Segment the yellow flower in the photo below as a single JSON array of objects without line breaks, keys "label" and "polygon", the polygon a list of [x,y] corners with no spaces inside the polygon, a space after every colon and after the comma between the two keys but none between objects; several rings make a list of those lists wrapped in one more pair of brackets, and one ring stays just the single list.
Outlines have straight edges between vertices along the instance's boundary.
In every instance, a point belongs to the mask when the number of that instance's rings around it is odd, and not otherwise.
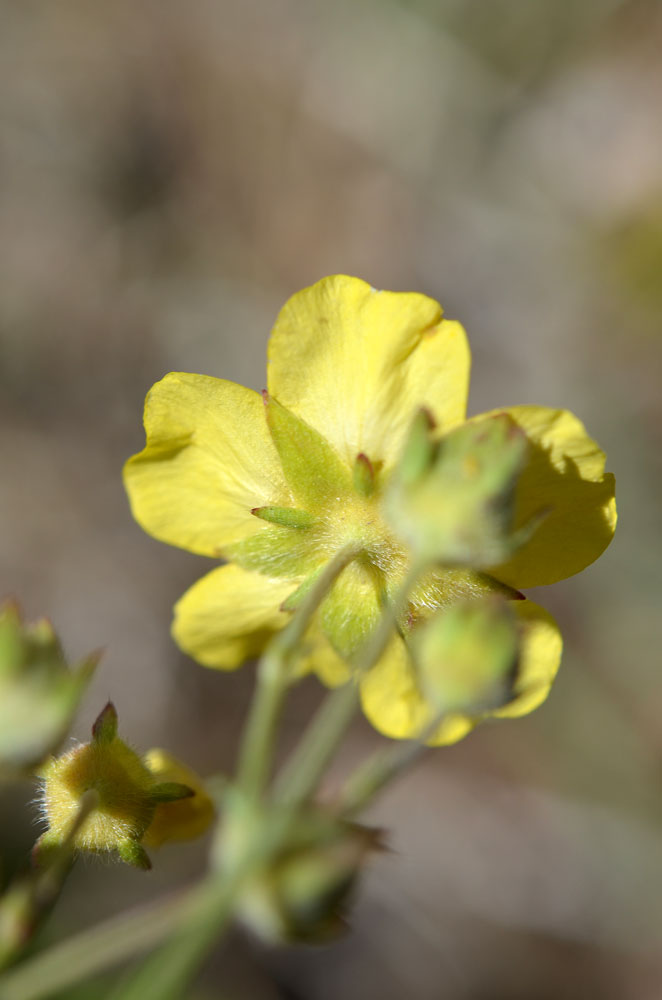
[{"label": "yellow flower", "polygon": [[[125,465],[125,481],[135,519],[154,537],[197,553],[230,561],[199,580],[176,604],[173,635],[180,647],[204,665],[230,670],[261,651],[268,639],[285,625],[302,588],[341,547],[354,541],[362,547],[362,555],[346,568],[321,606],[300,662],[332,687],[348,679],[347,659],[378,621],[385,597],[392,595],[408,570],[408,550],[383,517],[384,489],[401,452],[414,415],[425,407],[441,435],[465,422],[470,356],[462,325],[444,318],[438,303],[420,294],[379,292],[357,278],[334,275],[291,297],[278,317],[269,344],[268,393],[261,395],[226,380],[172,372],[150,390],[145,407],[146,448]],[[552,583],[580,571],[599,556],[612,538],[616,517],[612,476],[604,474],[604,455],[575,416],[566,411],[534,406],[516,406],[504,410],[528,437],[528,458],[517,483],[514,530],[545,507],[551,512],[513,557],[486,572],[439,568],[427,574],[411,596],[408,619],[412,624],[459,599],[479,597],[495,591],[510,597],[521,628],[521,656],[511,701],[480,716],[449,715],[431,742],[453,743],[487,715],[507,717],[528,713],[545,699],[559,665],[562,644],[556,623],[543,609],[516,593],[523,588]],[[429,709],[417,683],[404,641],[397,634],[379,663],[361,681],[362,709],[377,729],[397,739],[412,736],[423,726]]]}]

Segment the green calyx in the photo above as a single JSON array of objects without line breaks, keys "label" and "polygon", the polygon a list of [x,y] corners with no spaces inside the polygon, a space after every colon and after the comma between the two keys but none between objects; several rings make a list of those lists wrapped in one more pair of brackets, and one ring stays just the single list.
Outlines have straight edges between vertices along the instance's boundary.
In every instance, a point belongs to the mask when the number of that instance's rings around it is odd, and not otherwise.
[{"label": "green calyx", "polygon": [[151,863],[140,841],[152,822],[157,805],[191,797],[194,790],[178,782],[159,782],[138,754],[119,738],[117,713],[113,704],[109,701],[92,725],[92,740],[48,761],[40,771],[43,781],[42,804],[49,828],[34,848],[37,864],[45,861],[48,852],[62,843],[69,837],[84,797],[92,791],[97,795],[96,805],[75,834],[72,845],[76,851],[99,853],[113,852],[122,860],[142,869],[150,869]]},{"label": "green calyx", "polygon": [[[359,452],[350,468],[317,431],[265,394],[266,419],[293,497],[293,505],[257,507],[251,512],[264,523],[263,528],[223,553],[246,569],[292,582],[292,592],[281,607],[287,613],[295,610],[333,556],[347,546],[357,546],[357,557],[345,568],[320,606],[318,622],[337,653],[350,660],[377,624],[385,604],[413,564],[433,568],[446,579],[433,587],[434,594],[421,593],[422,610],[447,605],[457,590],[453,567],[466,568],[468,590],[486,591],[475,572],[500,564],[536,527],[532,523],[516,534],[512,530],[515,485],[527,451],[527,439],[506,415],[463,425],[440,440],[435,436],[434,421],[424,409],[414,419],[403,456],[383,490],[371,457]],[[411,612],[416,617],[416,600]]]}]

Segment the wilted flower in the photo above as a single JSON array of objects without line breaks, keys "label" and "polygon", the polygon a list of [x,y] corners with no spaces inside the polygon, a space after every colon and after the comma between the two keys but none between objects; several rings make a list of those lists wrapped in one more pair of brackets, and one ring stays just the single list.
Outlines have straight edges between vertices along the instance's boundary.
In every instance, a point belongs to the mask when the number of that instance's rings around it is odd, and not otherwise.
[{"label": "wilted flower", "polygon": [[[135,518],[152,536],[197,553],[230,561],[195,584],[176,605],[173,634],[180,647],[206,666],[231,669],[262,650],[271,635],[283,627],[304,590],[339,549],[354,543],[361,552],[343,571],[320,608],[301,657],[300,670],[312,669],[330,686],[349,677],[348,661],[380,618],[384,603],[396,593],[411,566],[412,544],[385,514],[384,499],[415,415],[425,409],[440,440],[465,422],[470,355],[461,324],[444,319],[439,304],[421,294],[378,292],[359,279],[335,275],[290,298],[279,315],[269,345],[268,392],[263,396],[228,381],[201,375],[171,373],[151,389],[145,407],[146,448],[127,462],[124,476]],[[540,606],[521,598],[521,588],[552,583],[581,570],[599,556],[612,537],[616,519],[612,477],[604,474],[604,455],[571,412],[535,406],[515,406],[503,411],[526,438],[527,448],[512,496],[512,528],[516,533],[544,508],[548,514],[522,546],[476,569],[441,564],[427,571],[411,594],[408,610],[383,657],[360,682],[363,711],[378,729],[394,738],[416,735],[430,714],[403,637],[429,616],[457,601],[498,593],[512,600],[521,634],[518,668],[508,703],[487,712],[450,713],[431,742],[444,744],[461,738],[484,715],[515,716],[529,712],[544,700],[558,668],[562,644],[554,620]]]}]

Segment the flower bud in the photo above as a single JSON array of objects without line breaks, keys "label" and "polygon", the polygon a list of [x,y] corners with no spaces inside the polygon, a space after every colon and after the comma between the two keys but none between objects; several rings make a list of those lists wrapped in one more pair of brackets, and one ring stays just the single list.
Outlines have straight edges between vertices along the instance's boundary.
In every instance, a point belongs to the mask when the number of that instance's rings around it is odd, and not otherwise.
[{"label": "flower bud", "polygon": [[425,697],[437,714],[460,713],[477,714],[501,706],[509,699],[518,659],[518,633],[514,616],[505,601],[495,598],[481,601],[460,602],[442,611],[411,632],[410,647],[417,671],[418,681]]},{"label": "flower bud", "polygon": [[[237,904],[237,914],[246,927],[268,944],[303,942],[320,943],[338,935],[345,927],[344,916],[352,890],[368,855],[373,851],[382,850],[381,832],[342,820],[314,806],[301,811],[293,822],[284,844],[268,864],[257,871],[244,885]],[[278,805],[266,806],[247,802],[235,788],[226,795],[223,827],[216,854],[221,870],[232,870],[252,843],[256,842],[267,825],[279,822]]]},{"label": "flower bud", "polygon": [[501,414],[483,420],[466,423],[439,440],[434,441],[432,428],[424,422],[422,414],[414,420],[408,441],[385,498],[385,512],[395,529],[424,561],[483,568],[488,568],[504,561],[527,539],[538,524],[538,518],[515,534],[512,530],[515,486],[526,455],[527,438],[507,414]]},{"label": "flower bud", "polygon": [[[97,718],[92,729],[92,740],[48,761],[40,771],[43,782],[42,805],[48,829],[35,846],[35,860],[39,864],[43,863],[49,850],[70,837],[85,793],[94,790],[98,798],[96,805],[74,834],[73,845],[76,851],[114,854],[127,863],[146,870],[152,867],[143,845],[143,838],[153,846],[171,837],[178,839],[201,833],[201,823],[205,810],[202,793],[180,779],[193,776],[188,770],[159,750],[145,761],[117,735],[117,712],[110,701]],[[196,822],[185,811],[183,816],[167,812],[182,804],[179,800],[193,801],[197,795]],[[156,822],[155,834],[149,839],[148,832],[152,822]]]},{"label": "flower bud", "polygon": [[356,824],[336,821],[317,845],[313,843],[283,857],[266,876],[263,900],[271,902],[271,913],[277,919],[273,927],[276,932],[276,940],[297,941],[319,943],[331,939],[345,930],[345,916],[356,881],[369,853],[381,848],[379,832]]},{"label": "flower bud", "polygon": [[67,733],[98,658],[96,654],[89,656],[72,670],[66,660],[56,634],[48,621],[42,620],[28,625],[23,623],[18,609],[13,603],[7,603],[0,610],[0,775],[5,771],[16,773],[29,771],[57,749]]}]

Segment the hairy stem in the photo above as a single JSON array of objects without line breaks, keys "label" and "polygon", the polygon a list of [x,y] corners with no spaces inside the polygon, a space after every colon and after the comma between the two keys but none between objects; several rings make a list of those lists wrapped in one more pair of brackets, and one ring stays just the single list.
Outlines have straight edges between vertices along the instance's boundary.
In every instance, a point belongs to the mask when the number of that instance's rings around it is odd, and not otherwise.
[{"label": "hairy stem", "polygon": [[63,888],[73,862],[76,836],[86,820],[98,804],[99,796],[95,790],[90,789],[82,795],[78,810],[63,841],[43,852],[40,860],[42,867],[25,878],[10,886],[0,901],[0,969],[4,968],[15,960],[29,943],[53,908]]},{"label": "hairy stem", "polygon": [[200,890],[190,890],[174,897],[112,918],[50,947],[0,979],[0,996],[5,1000],[43,1000],[80,982],[89,976],[107,969],[122,961],[146,950],[160,942],[180,924],[188,919]]},{"label": "hairy stem", "polygon": [[341,793],[338,809],[344,817],[351,818],[372,802],[375,797],[395,778],[419,759],[428,749],[426,742],[434,733],[442,721],[442,714],[435,714],[434,718],[424,726],[416,739],[395,744],[377,752],[360,765],[347,781]]},{"label": "hairy stem", "polygon": [[406,605],[410,593],[423,569],[417,564],[412,566],[394,599],[385,609],[378,626],[359,652],[353,665],[352,678],[348,683],[332,692],[325,701],[305,732],[277,780],[275,790],[277,796],[284,802],[292,806],[300,804],[314,792],[324,772],[350,724],[359,704],[359,681],[361,676],[374,666],[383,654],[391,639],[399,617]]},{"label": "hairy stem", "polygon": [[304,635],[315,612],[344,568],[358,555],[359,549],[353,545],[340,550],[328,564],[303,599],[301,604],[286,627],[274,637],[261,659],[258,668],[258,683],[245,729],[240,754],[238,774],[239,784],[249,796],[258,798],[269,778],[278,721],[284,700],[291,678],[289,669]]}]

